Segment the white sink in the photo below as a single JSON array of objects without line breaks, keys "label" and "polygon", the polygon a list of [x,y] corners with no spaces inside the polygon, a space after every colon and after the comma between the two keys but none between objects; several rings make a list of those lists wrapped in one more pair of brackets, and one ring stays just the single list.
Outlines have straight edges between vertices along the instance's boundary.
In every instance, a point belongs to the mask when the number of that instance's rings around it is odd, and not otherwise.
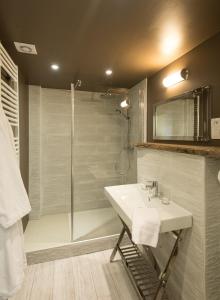
[{"label": "white sink", "polygon": [[131,230],[133,212],[136,207],[149,207],[157,209],[160,217],[161,222],[160,233],[173,231],[186,228],[192,227],[192,215],[191,213],[175,203],[171,201],[169,205],[162,204],[160,198],[152,198],[151,201],[148,201],[146,191],[141,188],[141,184],[130,184],[126,185],[122,185],[105,187],[105,193],[110,202],[117,213],[126,224]]}]

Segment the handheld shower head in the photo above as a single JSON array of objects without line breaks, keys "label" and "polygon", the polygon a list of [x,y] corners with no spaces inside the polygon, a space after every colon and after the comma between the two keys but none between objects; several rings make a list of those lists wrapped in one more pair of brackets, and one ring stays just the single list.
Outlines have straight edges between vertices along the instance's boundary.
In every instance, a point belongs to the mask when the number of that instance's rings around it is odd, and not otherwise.
[{"label": "handheld shower head", "polygon": [[130,116],[129,118],[128,114],[126,114],[119,109],[116,109],[115,111],[121,114],[126,120],[130,120]]},{"label": "handheld shower head", "polygon": [[75,86],[75,89],[79,87],[81,87],[82,83],[82,81],[78,79],[76,82],[74,88]]}]

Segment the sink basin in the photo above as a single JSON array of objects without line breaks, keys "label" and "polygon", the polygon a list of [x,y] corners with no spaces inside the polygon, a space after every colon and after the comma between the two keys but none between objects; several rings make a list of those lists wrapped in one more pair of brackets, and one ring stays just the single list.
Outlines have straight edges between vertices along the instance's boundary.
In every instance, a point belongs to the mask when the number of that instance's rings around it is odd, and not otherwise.
[{"label": "sink basin", "polygon": [[192,214],[188,211],[183,208],[172,201],[168,205],[162,204],[160,198],[151,198],[151,201],[148,201],[146,191],[142,189],[141,184],[130,184],[126,185],[110,186],[104,188],[105,193],[111,204],[117,213],[130,229],[132,225],[132,218],[135,207],[148,207],[157,209],[160,217],[161,222],[160,233],[168,232],[192,227]]}]

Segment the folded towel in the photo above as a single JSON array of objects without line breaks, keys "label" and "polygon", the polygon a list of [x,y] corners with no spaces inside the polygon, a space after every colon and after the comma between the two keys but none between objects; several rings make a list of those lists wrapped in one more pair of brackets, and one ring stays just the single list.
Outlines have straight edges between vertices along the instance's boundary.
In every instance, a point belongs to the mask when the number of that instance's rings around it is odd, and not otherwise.
[{"label": "folded towel", "polygon": [[158,242],[160,229],[160,218],[157,209],[153,208],[141,207],[139,207],[134,210],[132,224],[132,239],[134,243],[139,244],[147,245],[152,247],[156,247]]}]

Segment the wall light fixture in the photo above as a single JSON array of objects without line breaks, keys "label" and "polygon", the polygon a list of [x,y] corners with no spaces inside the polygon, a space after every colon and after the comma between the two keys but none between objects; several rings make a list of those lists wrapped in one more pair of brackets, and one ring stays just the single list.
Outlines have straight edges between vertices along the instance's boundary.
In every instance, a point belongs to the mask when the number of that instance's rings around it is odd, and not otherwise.
[{"label": "wall light fixture", "polygon": [[174,85],[180,82],[188,79],[188,75],[189,73],[188,69],[184,69],[180,70],[168,76],[163,79],[163,82],[162,82],[165,87],[169,87]]},{"label": "wall light fixture", "polygon": [[130,104],[129,103],[128,97],[126,97],[120,104],[121,108],[125,108],[125,109],[129,108]]}]

